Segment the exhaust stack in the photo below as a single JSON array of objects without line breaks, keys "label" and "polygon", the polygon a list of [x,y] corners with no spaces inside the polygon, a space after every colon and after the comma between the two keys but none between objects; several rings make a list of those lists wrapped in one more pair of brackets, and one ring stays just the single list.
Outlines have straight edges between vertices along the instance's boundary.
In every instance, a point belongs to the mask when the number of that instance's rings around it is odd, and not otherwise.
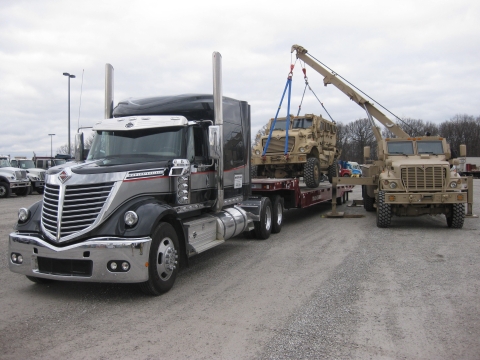
[{"label": "exhaust stack", "polygon": [[214,115],[214,124],[219,127],[219,137],[220,151],[217,169],[217,201],[215,209],[216,213],[222,211],[224,200],[224,167],[223,144],[223,105],[222,82],[222,55],[218,52],[214,52],[212,56],[213,64],[213,93]]},{"label": "exhaust stack", "polygon": [[105,106],[104,119],[108,119],[113,117],[114,87],[114,69],[112,65],[107,63],[105,66]]}]

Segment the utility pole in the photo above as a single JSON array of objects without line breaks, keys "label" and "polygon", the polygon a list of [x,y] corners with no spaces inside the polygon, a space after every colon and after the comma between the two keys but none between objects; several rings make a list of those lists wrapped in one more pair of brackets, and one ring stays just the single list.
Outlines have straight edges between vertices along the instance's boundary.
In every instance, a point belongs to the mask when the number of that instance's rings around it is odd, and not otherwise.
[{"label": "utility pole", "polygon": [[63,75],[68,77],[68,155],[71,155],[70,132],[70,79],[75,77],[76,76],[65,72]]}]

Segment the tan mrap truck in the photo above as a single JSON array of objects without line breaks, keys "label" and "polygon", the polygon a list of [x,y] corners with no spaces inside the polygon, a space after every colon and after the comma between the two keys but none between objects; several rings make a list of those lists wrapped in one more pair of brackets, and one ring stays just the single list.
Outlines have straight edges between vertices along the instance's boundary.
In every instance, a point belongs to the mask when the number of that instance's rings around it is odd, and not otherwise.
[{"label": "tan mrap truck", "polygon": [[[472,214],[473,204],[473,177],[462,177],[452,168],[460,163],[458,159],[452,159],[450,147],[446,140],[439,136],[431,136],[411,137],[371,102],[365,98],[352,86],[341,80],[339,75],[308,54],[306,49],[298,45],[293,45],[291,51],[296,53],[296,57],[303,61],[324,77],[324,85],[332,84],[365,110],[377,142],[377,160],[368,162],[362,167],[363,178],[334,178],[333,184],[351,184],[362,185],[362,194],[364,206],[367,211],[376,211],[377,226],[381,228],[390,226],[392,215],[403,216],[436,215],[445,214],[448,227],[462,228],[466,217],[478,217]],[[383,138],[373,119],[375,118],[393,134],[394,138]],[[460,156],[466,156],[466,145],[460,145]],[[370,160],[370,147],[364,149],[364,157]],[[332,213],[336,212],[334,202]],[[468,206],[465,214],[465,205]]]},{"label": "tan mrap truck", "polygon": [[[278,178],[286,178],[303,177],[308,188],[317,188],[324,174],[331,180],[336,174],[336,163],[339,153],[336,146],[337,136],[337,128],[334,122],[326,120],[321,116],[307,114],[303,116],[294,116],[272,119],[268,123],[265,134],[253,148],[251,162],[253,170],[253,174],[259,177]],[[284,145],[288,142],[288,146]]]}]

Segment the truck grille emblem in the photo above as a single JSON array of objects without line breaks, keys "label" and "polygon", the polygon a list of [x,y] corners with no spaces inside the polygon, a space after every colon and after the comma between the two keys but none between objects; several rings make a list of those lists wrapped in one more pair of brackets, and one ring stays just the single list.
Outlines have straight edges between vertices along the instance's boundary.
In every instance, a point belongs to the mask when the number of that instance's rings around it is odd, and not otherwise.
[{"label": "truck grille emblem", "polygon": [[130,128],[134,126],[135,125],[131,122],[130,122],[126,124],[125,127],[126,128]]},{"label": "truck grille emblem", "polygon": [[58,175],[58,179],[63,183],[64,183],[72,176],[70,175],[64,170]]}]

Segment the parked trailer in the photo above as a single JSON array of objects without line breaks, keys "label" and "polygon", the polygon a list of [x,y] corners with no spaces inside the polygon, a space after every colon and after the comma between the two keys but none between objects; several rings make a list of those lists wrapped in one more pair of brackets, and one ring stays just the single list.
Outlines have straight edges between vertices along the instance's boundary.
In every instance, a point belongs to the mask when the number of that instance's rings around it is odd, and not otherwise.
[{"label": "parked trailer", "polygon": [[471,176],[476,179],[480,178],[480,157],[463,157],[459,158],[459,164],[457,167],[457,172],[462,176]]}]

